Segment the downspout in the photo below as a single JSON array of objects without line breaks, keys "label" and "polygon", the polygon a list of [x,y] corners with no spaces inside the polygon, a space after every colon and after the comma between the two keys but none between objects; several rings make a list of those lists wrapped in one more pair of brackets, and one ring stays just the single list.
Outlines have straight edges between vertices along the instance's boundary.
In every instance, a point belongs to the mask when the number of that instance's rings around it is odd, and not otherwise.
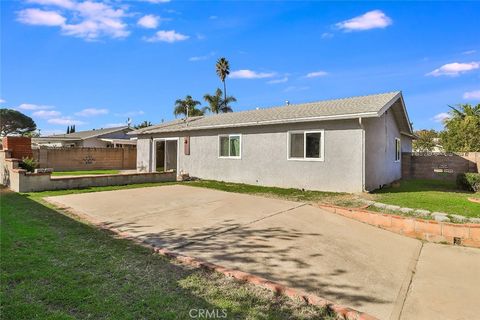
[{"label": "downspout", "polygon": [[359,117],[359,124],[361,129],[362,135],[361,142],[362,158],[361,162],[362,170],[362,191],[364,192],[366,191],[365,184],[365,129],[361,117]]},{"label": "downspout", "polygon": [[150,137],[149,146],[149,159],[148,168],[148,172],[153,172],[152,167],[153,169],[153,160],[154,162],[153,155],[153,137]]}]

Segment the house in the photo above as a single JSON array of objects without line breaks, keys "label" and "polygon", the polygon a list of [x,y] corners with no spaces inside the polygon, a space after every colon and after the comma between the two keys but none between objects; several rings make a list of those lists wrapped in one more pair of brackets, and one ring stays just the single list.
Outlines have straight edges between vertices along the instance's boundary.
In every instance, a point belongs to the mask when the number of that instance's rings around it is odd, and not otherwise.
[{"label": "house", "polygon": [[129,135],[126,134],[134,130],[128,126],[120,126],[122,127],[105,128],[74,132],[75,133],[53,135],[49,136],[44,136],[32,139],[32,145],[37,146],[62,147],[113,147],[136,146],[136,139],[134,139]]},{"label": "house", "polygon": [[144,172],[175,170],[179,173],[187,173],[192,177],[258,185],[328,191],[357,192],[375,189],[401,178],[401,152],[411,152],[413,133],[401,92],[386,93],[301,104],[292,104],[278,107],[176,120],[134,131],[138,138],[137,147],[137,171]]}]

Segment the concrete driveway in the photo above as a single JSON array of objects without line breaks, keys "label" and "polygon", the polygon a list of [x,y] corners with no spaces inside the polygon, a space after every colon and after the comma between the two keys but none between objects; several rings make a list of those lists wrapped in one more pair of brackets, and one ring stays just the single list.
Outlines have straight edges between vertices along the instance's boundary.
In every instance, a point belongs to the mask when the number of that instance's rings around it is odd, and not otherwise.
[{"label": "concrete driveway", "polygon": [[480,250],[427,244],[342,217],[302,203],[218,191],[181,185],[166,186],[51,197],[46,200],[89,216],[93,221],[105,223],[150,243],[231,268],[249,272],[306,291],[371,314],[382,319],[439,319],[471,319],[480,314],[480,305],[477,300],[480,283]]}]

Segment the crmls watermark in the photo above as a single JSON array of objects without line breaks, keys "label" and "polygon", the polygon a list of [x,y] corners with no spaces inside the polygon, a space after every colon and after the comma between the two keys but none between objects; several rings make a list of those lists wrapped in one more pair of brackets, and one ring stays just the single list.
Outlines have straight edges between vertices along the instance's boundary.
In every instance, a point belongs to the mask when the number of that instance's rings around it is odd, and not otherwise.
[{"label": "crmls watermark", "polygon": [[189,314],[190,318],[195,319],[226,319],[227,317],[227,310],[223,309],[211,309],[213,310],[205,309],[190,309]]}]

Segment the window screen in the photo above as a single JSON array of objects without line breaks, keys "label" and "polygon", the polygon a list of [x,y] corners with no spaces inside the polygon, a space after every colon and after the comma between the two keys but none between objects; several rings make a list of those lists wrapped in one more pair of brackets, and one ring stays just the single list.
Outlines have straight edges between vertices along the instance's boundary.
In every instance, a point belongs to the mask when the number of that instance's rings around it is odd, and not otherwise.
[{"label": "window screen", "polygon": [[304,156],[304,133],[291,133],[290,138],[290,157],[293,158],[303,158]]}]

